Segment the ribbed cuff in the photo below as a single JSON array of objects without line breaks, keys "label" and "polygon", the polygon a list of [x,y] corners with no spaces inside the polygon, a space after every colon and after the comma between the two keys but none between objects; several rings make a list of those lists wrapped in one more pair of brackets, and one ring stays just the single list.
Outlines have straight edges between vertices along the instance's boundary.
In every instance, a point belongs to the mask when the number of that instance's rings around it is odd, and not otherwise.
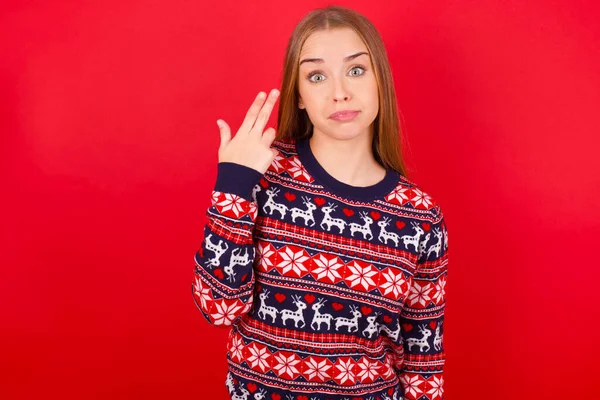
[{"label": "ribbed cuff", "polygon": [[229,162],[220,162],[218,165],[216,182],[214,188],[214,190],[222,192],[235,194],[247,200],[252,201],[252,191],[255,185],[260,182],[260,180],[263,176],[263,174],[252,168],[240,164]]}]

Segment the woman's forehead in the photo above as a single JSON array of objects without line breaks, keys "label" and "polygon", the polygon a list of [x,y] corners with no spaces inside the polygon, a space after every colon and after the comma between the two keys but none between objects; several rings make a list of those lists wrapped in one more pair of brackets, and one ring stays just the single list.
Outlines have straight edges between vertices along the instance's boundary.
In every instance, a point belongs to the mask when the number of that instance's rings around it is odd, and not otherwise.
[{"label": "woman's forehead", "polygon": [[[346,63],[351,62],[356,59],[360,59],[361,56],[367,57],[369,60],[369,54],[366,50],[364,51],[358,51],[348,55],[344,55],[342,58],[342,63]],[[328,62],[323,58],[313,57],[308,57],[301,57],[299,61],[300,65],[307,64],[305,65],[311,64],[315,64],[320,65]],[[328,58],[329,58],[334,62],[339,62],[336,60],[336,56],[331,57],[331,54],[328,54]]]},{"label": "woman's forehead", "polygon": [[314,32],[308,37],[301,48],[300,59],[307,58],[317,58],[321,59],[325,62],[341,60],[349,55],[368,50],[360,37],[354,30],[347,28],[338,28]]}]

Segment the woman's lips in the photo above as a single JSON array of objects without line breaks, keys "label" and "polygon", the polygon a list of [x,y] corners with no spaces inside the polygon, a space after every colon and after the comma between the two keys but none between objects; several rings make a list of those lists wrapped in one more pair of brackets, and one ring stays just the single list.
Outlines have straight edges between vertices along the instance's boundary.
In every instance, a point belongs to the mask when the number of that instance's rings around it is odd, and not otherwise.
[{"label": "woman's lips", "polygon": [[337,112],[331,115],[329,118],[338,121],[348,121],[354,119],[359,113],[359,111],[352,111],[348,110],[350,111],[343,111]]}]

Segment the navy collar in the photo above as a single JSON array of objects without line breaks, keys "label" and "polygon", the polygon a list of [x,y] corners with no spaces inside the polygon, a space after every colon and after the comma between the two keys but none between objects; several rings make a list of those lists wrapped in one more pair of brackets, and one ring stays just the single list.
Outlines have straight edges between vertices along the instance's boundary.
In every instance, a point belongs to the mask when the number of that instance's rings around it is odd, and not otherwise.
[{"label": "navy collar", "polygon": [[392,192],[398,184],[400,179],[398,171],[387,168],[385,177],[380,181],[374,185],[362,187],[349,185],[336,179],[327,172],[319,163],[312,152],[310,145],[309,138],[305,138],[296,140],[296,150],[299,158],[302,164],[313,178],[334,194],[362,201],[371,201],[385,196]]}]

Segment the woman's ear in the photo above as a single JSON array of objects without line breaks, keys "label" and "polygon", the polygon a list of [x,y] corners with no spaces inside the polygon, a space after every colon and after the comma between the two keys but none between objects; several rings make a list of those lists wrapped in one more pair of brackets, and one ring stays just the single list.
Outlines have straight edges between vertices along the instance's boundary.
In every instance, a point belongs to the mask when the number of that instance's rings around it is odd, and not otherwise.
[{"label": "woman's ear", "polygon": [[300,97],[298,104],[298,105],[300,109],[304,109],[305,108],[301,98]]}]

